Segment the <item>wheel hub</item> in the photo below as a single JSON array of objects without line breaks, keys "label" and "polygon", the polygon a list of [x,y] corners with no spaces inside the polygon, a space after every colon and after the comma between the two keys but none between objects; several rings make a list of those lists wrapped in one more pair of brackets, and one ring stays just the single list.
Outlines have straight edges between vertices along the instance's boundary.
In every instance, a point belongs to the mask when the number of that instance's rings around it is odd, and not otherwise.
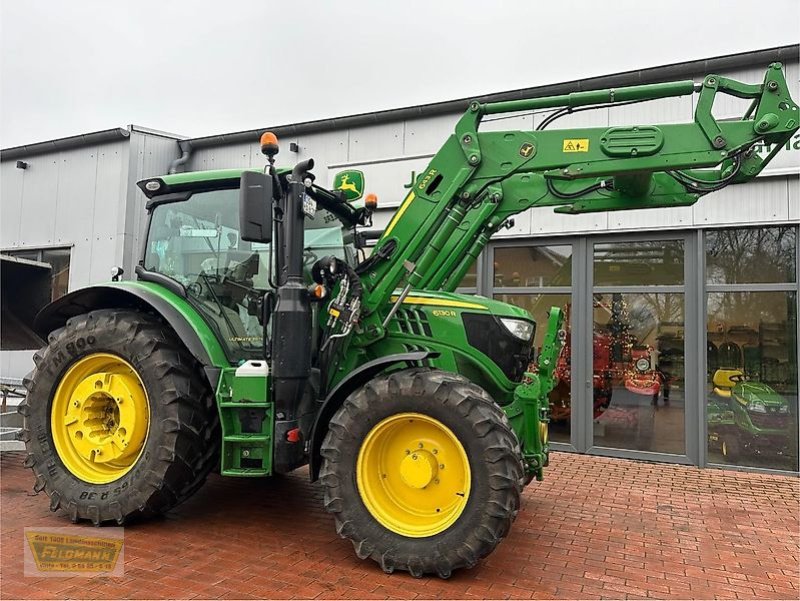
[{"label": "wheel hub", "polygon": [[422,450],[405,456],[402,460],[400,466],[400,475],[403,482],[411,488],[419,489],[423,489],[434,480],[438,470],[438,464],[433,455],[429,451]]},{"label": "wheel hub", "polygon": [[149,426],[149,406],[142,382],[132,366],[118,357],[103,353],[87,355],[74,363],[62,378],[53,398],[51,421],[51,430],[56,449],[66,468],[74,475],[84,481],[97,484],[110,482],[122,476],[133,466],[143,449]]}]

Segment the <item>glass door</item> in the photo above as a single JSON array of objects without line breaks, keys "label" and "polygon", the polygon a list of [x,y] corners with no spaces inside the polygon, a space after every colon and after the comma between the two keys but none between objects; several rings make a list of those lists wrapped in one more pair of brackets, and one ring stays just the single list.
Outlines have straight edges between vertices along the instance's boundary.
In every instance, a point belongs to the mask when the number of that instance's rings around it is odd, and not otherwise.
[{"label": "glass door", "polygon": [[694,413],[693,377],[687,374],[687,355],[694,349],[696,334],[687,337],[687,280],[687,238],[682,234],[655,239],[651,236],[632,239],[590,239],[586,295],[590,293],[588,329],[584,334],[586,371],[585,404],[591,425],[585,429],[585,446],[592,452],[617,456],[636,455],[652,455],[662,461],[666,455],[676,456],[673,460],[686,461],[693,436],[690,432],[688,403]]},{"label": "glass door", "polygon": [[531,313],[537,325],[534,341],[534,366],[543,341],[550,307],[556,306],[564,309],[567,344],[558,362],[557,371],[560,382],[550,396],[551,408],[550,441],[572,446],[572,424],[574,417],[572,409],[572,373],[571,328],[573,265],[573,244],[561,241],[551,244],[538,242],[526,244],[495,245],[492,250],[490,283],[491,294],[495,299],[522,307]]}]

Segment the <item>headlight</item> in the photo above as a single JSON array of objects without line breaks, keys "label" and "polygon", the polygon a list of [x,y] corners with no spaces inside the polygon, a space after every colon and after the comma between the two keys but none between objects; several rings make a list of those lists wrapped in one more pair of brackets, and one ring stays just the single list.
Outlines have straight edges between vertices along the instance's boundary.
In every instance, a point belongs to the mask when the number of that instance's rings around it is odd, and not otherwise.
[{"label": "headlight", "polygon": [[526,342],[531,340],[534,332],[534,325],[530,322],[523,320],[508,318],[500,318],[501,322],[510,333],[517,338]]},{"label": "headlight", "polygon": [[753,413],[766,414],[766,408],[764,404],[759,401],[752,401],[747,406],[747,410]]},{"label": "headlight", "polygon": [[647,357],[643,357],[636,360],[635,365],[636,369],[641,372],[645,372],[650,370],[650,361]]},{"label": "headlight", "polygon": [[783,405],[778,408],[777,412],[781,414],[787,414],[789,411],[789,406],[787,405]]}]

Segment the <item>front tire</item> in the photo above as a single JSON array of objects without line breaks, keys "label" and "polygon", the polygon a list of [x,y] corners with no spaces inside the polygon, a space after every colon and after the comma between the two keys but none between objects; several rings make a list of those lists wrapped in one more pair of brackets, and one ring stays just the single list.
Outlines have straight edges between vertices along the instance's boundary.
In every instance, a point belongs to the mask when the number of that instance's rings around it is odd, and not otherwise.
[{"label": "front tire", "polygon": [[320,476],[325,492],[325,507],[335,517],[338,534],[351,540],[359,557],[375,559],[386,573],[404,569],[416,577],[432,572],[446,579],[456,569],[473,566],[492,551],[508,533],[519,507],[523,470],[518,440],[501,408],[480,388],[457,374],[421,369],[409,369],[377,377],[351,395],[332,419],[321,450],[323,459]]},{"label": "front tire", "polygon": [[219,434],[214,398],[200,366],[169,327],[153,316],[129,310],[101,310],[70,318],[66,326],[50,334],[47,346],[35,354],[35,369],[24,381],[28,393],[19,410],[26,418],[22,435],[28,453],[25,464],[35,472],[35,492],[43,490],[51,497],[50,510],[66,509],[73,523],[85,518],[97,525],[112,520],[122,525],[128,518],[164,512],[190,497],[202,484],[218,458]]}]

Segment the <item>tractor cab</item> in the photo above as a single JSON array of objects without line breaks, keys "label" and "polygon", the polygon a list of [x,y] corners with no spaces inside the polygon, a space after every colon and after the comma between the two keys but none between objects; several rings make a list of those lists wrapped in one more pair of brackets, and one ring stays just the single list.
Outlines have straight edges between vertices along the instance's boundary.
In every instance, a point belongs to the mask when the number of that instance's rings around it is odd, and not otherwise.
[{"label": "tractor cab", "polygon": [[[259,241],[248,240],[247,224],[243,225],[240,207],[243,197],[241,183],[244,176],[260,176],[260,171],[233,169],[169,175],[140,181],[139,185],[148,197],[149,226],[137,275],[140,280],[161,281],[166,278],[184,293],[188,300],[215,329],[232,363],[262,357],[265,327],[269,325],[268,314],[281,278],[280,271],[284,253],[278,248],[280,233],[272,240],[271,232]],[[312,286],[311,267],[323,256],[334,256],[352,266],[356,261],[356,239],[354,217],[366,222],[365,210],[340,208],[338,216],[309,198],[304,207],[302,246],[303,282]],[[288,169],[276,172],[276,185],[285,186]],[[270,206],[269,200],[261,199],[263,206]]]}]

